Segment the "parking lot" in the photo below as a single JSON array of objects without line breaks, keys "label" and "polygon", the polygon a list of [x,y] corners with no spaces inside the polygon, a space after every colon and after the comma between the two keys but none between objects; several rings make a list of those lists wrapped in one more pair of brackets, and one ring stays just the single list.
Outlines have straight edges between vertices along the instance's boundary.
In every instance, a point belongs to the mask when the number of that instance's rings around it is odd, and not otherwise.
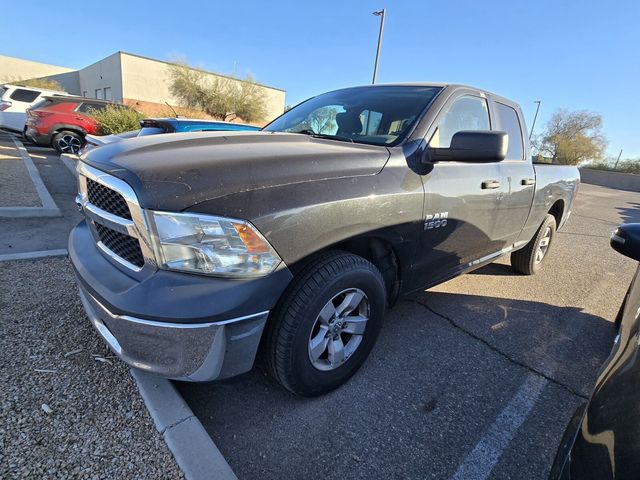
[{"label": "parking lot", "polygon": [[[608,354],[615,332],[612,323],[635,268],[634,262],[614,252],[608,245],[610,233],[619,222],[640,221],[640,194],[582,184],[570,220],[558,236],[543,271],[532,278],[513,273],[505,259],[399,302],[388,314],[378,343],[365,365],[347,385],[321,398],[304,399],[291,396],[257,368],[238,378],[213,384],[178,384],[179,389],[239,478],[546,478],[562,433],[575,408],[588,397],[598,369]],[[2,404],[9,407],[26,398],[29,384],[39,392],[27,406],[38,410],[46,395],[54,411],[64,410],[65,397],[59,389],[69,389],[68,401],[80,402],[63,421],[24,408],[7,426],[35,425],[40,434],[19,440],[2,440],[3,448],[33,448],[33,440],[40,446],[24,460],[53,453],[58,435],[75,425],[74,444],[83,447],[82,425],[96,425],[91,438],[97,449],[88,453],[96,473],[123,474],[118,462],[129,462],[129,473],[144,477],[147,462],[149,478],[164,470],[168,477],[178,475],[159,436],[155,434],[138,398],[127,404],[127,397],[135,394],[125,368],[101,349],[81,309],[66,259],[5,262],[1,266],[4,282],[16,284],[3,296],[3,323],[30,322],[47,326],[47,335],[32,327],[20,337],[26,342],[49,339],[55,349],[33,342],[29,362],[2,342],[6,362],[11,354],[17,360],[6,364],[21,371],[8,372],[7,383],[17,375],[25,379],[20,390],[3,390]],[[0,219],[0,253],[65,248],[67,231],[78,218],[74,205],[75,181],[58,158],[35,148],[29,151],[63,215],[54,219]],[[103,425],[109,417],[139,444],[149,442],[135,459],[123,451],[108,453],[124,439],[118,432]],[[45,475],[48,467],[63,477],[73,475],[63,460],[36,470]],[[81,401],[75,390],[113,396],[114,400]],[[60,373],[33,373],[31,366]],[[84,455],[59,451],[54,457]],[[85,353],[63,356],[81,347]],[[94,360],[99,353],[110,363]],[[68,379],[57,385],[54,377]]]},{"label": "parking lot", "polygon": [[513,273],[505,259],[404,300],[387,313],[386,322],[375,349],[359,373],[347,385],[326,396],[310,400],[292,397],[259,370],[221,384],[181,384],[179,389],[240,478],[513,478],[546,479],[563,431],[575,408],[588,396],[598,368],[609,353],[615,333],[612,323],[633,274],[635,263],[609,248],[609,235],[618,223],[640,220],[640,194],[582,184],[570,220],[560,234],[542,273],[530,278]]}]

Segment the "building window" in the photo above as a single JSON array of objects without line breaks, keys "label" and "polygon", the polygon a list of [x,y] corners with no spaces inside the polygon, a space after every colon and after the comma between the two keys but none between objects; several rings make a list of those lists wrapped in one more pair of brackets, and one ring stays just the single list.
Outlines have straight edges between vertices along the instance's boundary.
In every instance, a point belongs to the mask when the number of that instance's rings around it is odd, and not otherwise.
[{"label": "building window", "polygon": [[104,99],[107,100],[111,101],[112,99],[111,88],[109,87],[105,87],[104,90]]},{"label": "building window", "polygon": [[97,89],[95,89],[95,98],[98,99],[104,99],[103,94],[103,89],[101,88]]},{"label": "building window", "polygon": [[82,95],[83,97],[87,97],[87,91],[83,91]]}]

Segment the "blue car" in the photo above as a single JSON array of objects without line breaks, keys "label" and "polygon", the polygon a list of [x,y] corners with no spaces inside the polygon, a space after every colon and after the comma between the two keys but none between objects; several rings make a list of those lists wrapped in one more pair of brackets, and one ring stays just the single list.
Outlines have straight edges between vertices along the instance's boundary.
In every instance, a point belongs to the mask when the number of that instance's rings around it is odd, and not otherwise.
[{"label": "blue car", "polygon": [[170,133],[195,132],[202,131],[259,131],[260,127],[244,124],[210,120],[179,118],[149,118],[141,121],[141,129],[133,131],[125,132],[120,134],[99,136],[95,135],[85,135],[85,143],[79,154],[83,154],[92,149],[106,144],[131,138],[150,135]]},{"label": "blue car", "polygon": [[154,134],[205,131],[256,131],[261,129],[259,127],[243,124],[209,120],[203,120],[180,118],[153,118],[141,120],[142,127],[137,136],[144,136]]}]

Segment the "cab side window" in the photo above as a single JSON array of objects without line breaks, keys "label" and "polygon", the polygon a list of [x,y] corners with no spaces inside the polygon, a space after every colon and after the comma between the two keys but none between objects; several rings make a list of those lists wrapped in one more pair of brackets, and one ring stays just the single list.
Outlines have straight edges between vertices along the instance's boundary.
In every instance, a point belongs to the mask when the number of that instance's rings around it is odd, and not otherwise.
[{"label": "cab side window", "polygon": [[495,105],[499,124],[497,129],[504,131],[508,134],[508,150],[505,160],[522,160],[524,151],[521,125],[516,110],[509,106],[496,102]]},{"label": "cab side window", "polygon": [[490,125],[487,101],[482,98],[470,95],[465,95],[456,99],[445,114],[440,119],[437,127],[429,142],[429,146],[435,148],[449,148],[453,135],[459,131],[480,130],[490,130]]}]

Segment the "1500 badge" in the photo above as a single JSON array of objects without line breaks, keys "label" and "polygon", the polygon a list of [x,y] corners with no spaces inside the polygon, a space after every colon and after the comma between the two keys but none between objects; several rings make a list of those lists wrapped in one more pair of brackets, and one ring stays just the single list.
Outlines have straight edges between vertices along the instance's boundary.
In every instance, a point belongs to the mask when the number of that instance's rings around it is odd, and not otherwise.
[{"label": "1500 badge", "polygon": [[447,225],[448,212],[439,212],[441,213],[430,214],[426,215],[425,219],[424,228],[425,230],[430,229],[436,228],[443,227]]}]

